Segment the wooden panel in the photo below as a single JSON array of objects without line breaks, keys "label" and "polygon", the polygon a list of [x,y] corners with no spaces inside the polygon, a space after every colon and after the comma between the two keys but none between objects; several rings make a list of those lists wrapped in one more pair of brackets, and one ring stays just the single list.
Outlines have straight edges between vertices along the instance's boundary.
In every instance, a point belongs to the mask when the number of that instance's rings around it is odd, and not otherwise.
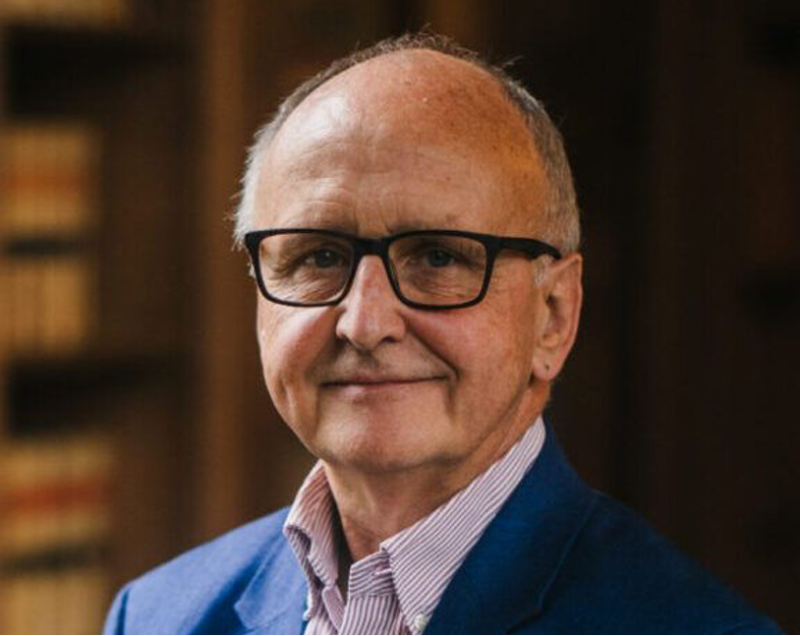
[{"label": "wooden panel", "polygon": [[[7,428],[6,385],[7,346],[2,314],[0,312],[0,454],[3,450],[3,444]],[[6,27],[0,20],[0,154],[4,151],[2,144],[3,135],[7,124],[7,111],[6,96],[7,92],[6,63]],[[4,290],[4,277],[0,270],[0,309],[7,300]],[[2,192],[0,192],[0,215],[3,209]],[[0,225],[0,244],[3,243],[3,230]],[[0,268],[5,267],[2,254],[0,256]],[[4,170],[4,162],[0,160],[0,171]],[[0,182],[3,178],[2,172],[0,172]]]},{"label": "wooden panel", "polygon": [[798,304],[797,268],[796,179],[787,176],[794,163],[783,135],[796,135],[797,79],[785,80],[777,87],[771,71],[752,69],[751,29],[746,2],[709,6],[680,2],[662,6],[658,44],[660,68],[657,84],[653,196],[648,327],[652,353],[644,359],[650,390],[647,401],[649,498],[646,511],[672,538],[786,626],[800,621],[790,592],[800,584],[800,546],[794,537],[798,528],[796,488],[800,475],[795,457],[799,442],[793,426],[794,396],[800,387],[796,371],[797,337],[788,326]]},{"label": "wooden panel", "polygon": [[247,315],[244,285],[240,278],[244,268],[231,254],[231,241],[224,219],[231,206],[231,197],[235,193],[246,140],[242,122],[244,21],[243,3],[220,0],[208,0],[205,4],[199,43],[201,84],[199,88],[200,127],[198,186],[197,247],[193,255],[197,283],[201,288],[197,304],[196,376],[195,381],[197,448],[191,495],[196,504],[194,530],[195,539],[208,538],[241,522],[245,492],[242,458],[245,454],[246,440],[242,433],[243,411],[242,401],[244,334],[253,319]]}]

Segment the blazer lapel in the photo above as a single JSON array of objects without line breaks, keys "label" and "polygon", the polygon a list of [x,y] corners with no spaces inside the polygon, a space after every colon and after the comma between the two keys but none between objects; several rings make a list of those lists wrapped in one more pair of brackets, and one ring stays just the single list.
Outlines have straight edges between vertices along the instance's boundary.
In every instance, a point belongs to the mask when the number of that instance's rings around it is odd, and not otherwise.
[{"label": "blazer lapel", "polygon": [[502,633],[542,612],[546,593],[574,539],[594,506],[595,496],[571,468],[558,445],[552,428],[548,426],[545,445],[533,466],[468,556],[446,590],[426,629],[426,633],[439,634]]},{"label": "blazer lapel", "polygon": [[305,577],[286,541],[276,541],[257,572],[235,605],[235,609],[246,631],[270,634],[302,634],[304,630],[304,615],[307,593],[307,585]]}]

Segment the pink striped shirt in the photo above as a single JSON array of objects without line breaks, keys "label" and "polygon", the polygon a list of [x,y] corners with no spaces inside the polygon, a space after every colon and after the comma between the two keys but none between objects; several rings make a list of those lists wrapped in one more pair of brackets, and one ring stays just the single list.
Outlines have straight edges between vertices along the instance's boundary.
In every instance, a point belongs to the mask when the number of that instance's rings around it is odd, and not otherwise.
[{"label": "pink striped shirt", "polygon": [[334,518],[335,506],[322,463],[317,463],[299,490],[284,527],[284,533],[307,576],[309,591],[305,618],[308,622],[305,634],[421,634],[450,581],[489,524],[534,462],[544,443],[545,431],[540,417],[507,453],[461,491],[426,517],[381,543],[378,551],[352,564],[349,573],[347,603],[343,601],[337,585],[339,566],[338,525]]}]

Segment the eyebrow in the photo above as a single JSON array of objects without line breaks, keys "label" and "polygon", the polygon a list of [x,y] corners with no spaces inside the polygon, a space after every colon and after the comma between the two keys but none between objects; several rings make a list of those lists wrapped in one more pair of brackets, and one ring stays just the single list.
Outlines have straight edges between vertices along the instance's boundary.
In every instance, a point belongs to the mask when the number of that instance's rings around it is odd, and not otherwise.
[{"label": "eyebrow", "polygon": [[388,235],[394,235],[402,233],[423,230],[448,230],[471,231],[481,231],[478,229],[467,227],[460,223],[457,215],[451,214],[435,219],[431,219],[428,211],[421,209],[411,210],[407,215],[400,215],[395,221],[388,224]]},{"label": "eyebrow", "polygon": [[410,222],[403,221],[391,225],[389,234],[392,235],[421,230],[459,229],[462,228],[453,227],[448,224],[435,223],[435,224],[428,221],[416,222]]},{"label": "eyebrow", "polygon": [[331,214],[330,211],[325,212],[321,211],[315,212],[305,211],[300,217],[296,216],[283,223],[271,226],[276,228],[295,229],[304,228],[337,231],[354,234],[356,227],[352,216],[344,214]]},{"label": "eyebrow", "polygon": [[[352,216],[326,215],[322,214],[318,215],[311,214],[311,218],[306,219],[301,222],[291,221],[278,227],[289,229],[303,228],[336,231],[361,237],[361,233],[357,231],[357,226]],[[421,230],[468,230],[470,229],[455,225],[450,222],[444,222],[435,223],[425,219],[416,219],[412,221],[400,220],[396,223],[391,223],[385,233],[380,234],[380,236],[388,236]]]}]

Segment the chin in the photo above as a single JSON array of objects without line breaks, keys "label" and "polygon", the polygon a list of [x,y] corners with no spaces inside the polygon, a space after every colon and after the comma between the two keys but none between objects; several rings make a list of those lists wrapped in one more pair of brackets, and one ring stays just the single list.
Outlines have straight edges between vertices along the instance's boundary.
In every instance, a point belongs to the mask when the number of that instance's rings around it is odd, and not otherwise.
[{"label": "chin", "polygon": [[346,426],[337,429],[335,435],[318,440],[314,454],[328,463],[341,466],[368,474],[404,472],[431,465],[446,462],[453,459],[451,450],[444,444],[436,444],[430,433],[426,434],[419,429],[407,431],[405,435],[401,431],[381,432],[373,430],[347,430]]},{"label": "chin", "polygon": [[384,475],[408,472],[420,467],[420,461],[395,457],[388,455],[380,455],[372,453],[363,454],[359,453],[347,452],[343,453],[328,453],[328,457],[323,457],[328,464],[335,466],[342,466],[364,475]]}]

